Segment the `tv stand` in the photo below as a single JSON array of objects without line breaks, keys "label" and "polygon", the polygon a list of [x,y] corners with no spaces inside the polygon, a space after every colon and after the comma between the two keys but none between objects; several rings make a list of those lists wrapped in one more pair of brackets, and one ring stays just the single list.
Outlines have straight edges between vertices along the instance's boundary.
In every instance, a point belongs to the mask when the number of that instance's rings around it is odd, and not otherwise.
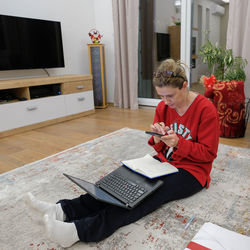
[{"label": "tv stand", "polygon": [[63,76],[57,76],[21,79],[9,80],[0,80],[0,115],[1,119],[0,126],[0,138],[10,135],[53,124],[56,123],[94,113],[94,105],[92,79],[92,75],[67,75]]}]

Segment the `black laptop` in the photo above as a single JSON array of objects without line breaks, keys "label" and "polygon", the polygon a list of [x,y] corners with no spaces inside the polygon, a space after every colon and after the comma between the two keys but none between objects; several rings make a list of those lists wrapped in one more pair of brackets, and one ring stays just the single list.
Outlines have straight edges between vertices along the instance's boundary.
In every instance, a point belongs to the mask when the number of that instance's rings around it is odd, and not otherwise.
[{"label": "black laptop", "polygon": [[123,165],[117,169],[113,171],[109,174],[94,184],[73,176],[64,173],[64,175],[88,193],[96,199],[105,202],[118,206],[125,208],[130,209],[134,208],[148,196],[162,185],[164,181],[157,179],[150,179],[134,172],[125,166]]}]

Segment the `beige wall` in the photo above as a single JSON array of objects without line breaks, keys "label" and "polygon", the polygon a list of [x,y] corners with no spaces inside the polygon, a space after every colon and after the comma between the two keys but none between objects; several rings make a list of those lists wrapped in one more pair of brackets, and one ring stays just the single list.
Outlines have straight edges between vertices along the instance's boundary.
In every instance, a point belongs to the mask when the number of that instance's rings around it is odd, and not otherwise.
[{"label": "beige wall", "polygon": [[220,37],[220,46],[222,46],[226,45],[227,35],[227,29],[229,14],[229,4],[224,4],[223,6],[225,9],[225,14],[221,17],[220,30],[221,30]]}]

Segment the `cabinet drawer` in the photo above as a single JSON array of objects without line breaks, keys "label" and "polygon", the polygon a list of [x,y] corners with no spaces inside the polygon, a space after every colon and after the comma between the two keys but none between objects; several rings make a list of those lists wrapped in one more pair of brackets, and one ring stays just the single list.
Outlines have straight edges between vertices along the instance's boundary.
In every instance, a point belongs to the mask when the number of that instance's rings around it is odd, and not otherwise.
[{"label": "cabinet drawer", "polygon": [[63,94],[68,94],[81,92],[86,91],[92,90],[92,80],[84,80],[86,81],[81,81],[67,82],[63,83],[61,87],[62,93]]},{"label": "cabinet drawer", "polygon": [[67,114],[68,115],[79,113],[91,110],[94,110],[93,91],[88,91],[79,93],[64,95],[65,99]]},{"label": "cabinet drawer", "polygon": [[64,96],[57,96],[55,97],[51,97],[38,99],[29,101],[19,102],[14,103],[10,104],[1,105],[0,110],[0,131],[6,131],[12,129],[17,128],[28,125],[65,116],[66,112],[66,109],[64,101]]}]

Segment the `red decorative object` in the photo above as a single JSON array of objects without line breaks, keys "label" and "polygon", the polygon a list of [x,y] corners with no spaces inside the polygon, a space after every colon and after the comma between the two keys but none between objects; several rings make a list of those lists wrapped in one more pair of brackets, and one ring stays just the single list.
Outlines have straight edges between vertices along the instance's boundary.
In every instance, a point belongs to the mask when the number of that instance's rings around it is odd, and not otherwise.
[{"label": "red decorative object", "polygon": [[205,89],[211,89],[216,82],[216,78],[213,74],[212,76],[208,78],[205,76],[203,78],[203,83],[205,87]]},{"label": "red decorative object", "polygon": [[101,40],[102,39],[100,38],[104,36],[100,35],[99,31],[95,29],[91,29],[89,33],[87,34],[90,36],[92,43],[97,44],[99,44]]},{"label": "red decorative object", "polygon": [[218,111],[219,116],[220,128],[220,136],[229,138],[244,137],[245,131],[245,106],[244,81],[216,81],[216,77],[212,76],[209,78],[203,77],[204,82],[203,83],[205,87],[205,91],[204,96],[211,99]]}]

